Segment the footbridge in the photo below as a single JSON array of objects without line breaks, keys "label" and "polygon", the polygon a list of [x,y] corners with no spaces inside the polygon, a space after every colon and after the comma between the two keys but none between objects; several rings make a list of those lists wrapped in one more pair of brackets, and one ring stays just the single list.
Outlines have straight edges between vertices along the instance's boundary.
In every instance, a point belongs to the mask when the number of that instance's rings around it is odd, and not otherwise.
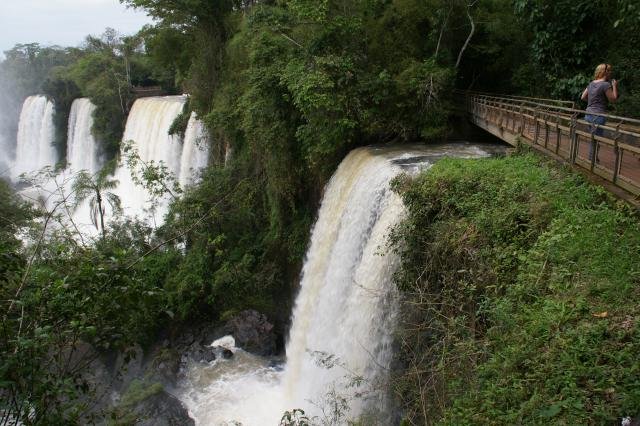
[{"label": "footbridge", "polygon": [[[572,102],[547,99],[465,92],[465,108],[472,123],[512,145],[525,144],[557,160],[568,164],[585,175],[590,180],[602,185],[619,197],[629,201],[636,206],[640,206],[640,120],[605,114],[606,124],[592,128],[584,119],[585,111],[576,108]],[[595,154],[590,156],[592,149]]]}]

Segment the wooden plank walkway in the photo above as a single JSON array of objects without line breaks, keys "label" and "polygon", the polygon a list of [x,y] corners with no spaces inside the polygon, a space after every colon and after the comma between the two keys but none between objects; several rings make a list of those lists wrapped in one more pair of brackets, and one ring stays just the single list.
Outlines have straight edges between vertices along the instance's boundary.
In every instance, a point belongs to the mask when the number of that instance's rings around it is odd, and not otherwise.
[{"label": "wooden plank walkway", "polygon": [[[574,109],[571,102],[518,97],[510,97],[482,94],[466,93],[466,109],[473,123],[514,146],[521,143],[531,146],[551,157],[571,165],[596,182],[602,184],[618,196],[640,207],[640,120],[603,114],[606,119],[606,125],[592,127],[584,118],[585,111]],[[598,154],[594,156],[588,155],[592,148]]]}]

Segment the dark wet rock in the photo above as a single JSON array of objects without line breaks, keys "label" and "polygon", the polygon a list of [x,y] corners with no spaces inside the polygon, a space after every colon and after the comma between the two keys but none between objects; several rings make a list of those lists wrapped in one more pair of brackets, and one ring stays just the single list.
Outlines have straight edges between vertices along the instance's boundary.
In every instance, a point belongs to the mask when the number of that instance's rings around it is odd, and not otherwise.
[{"label": "dark wet rock", "polygon": [[196,336],[193,330],[186,330],[178,336],[172,344],[173,347],[178,348],[187,348],[193,344],[196,340]]},{"label": "dark wet rock", "polygon": [[172,348],[162,346],[151,353],[149,364],[146,369],[146,377],[159,382],[166,386],[173,387],[177,385],[181,364],[181,354]]},{"label": "dark wet rock", "polygon": [[[70,369],[80,372],[73,379],[81,386],[83,395],[78,398],[80,403],[86,404],[87,410],[82,420],[86,424],[95,423],[95,419],[104,419],[116,412],[117,417],[131,422],[123,424],[162,425],[189,425],[193,424],[181,402],[170,394],[178,385],[190,362],[208,363],[218,359],[226,361],[233,358],[236,346],[257,355],[268,356],[275,354],[277,349],[274,328],[265,315],[253,310],[238,313],[223,325],[210,323],[164,331],[155,344],[143,349],[140,345],[133,346],[124,351],[100,351],[85,343],[77,343],[64,358],[70,360]],[[234,336],[235,343],[226,344],[222,338],[220,346],[212,347],[211,343],[227,335]],[[281,368],[281,363],[276,362],[272,368]],[[152,383],[141,387],[139,383]]]},{"label": "dark wet rock", "polygon": [[236,315],[225,324],[223,328],[224,333],[232,335],[235,338],[236,346],[254,354],[264,356],[270,356],[275,354],[277,349],[276,344],[277,339],[274,330],[274,326],[268,320],[266,316],[254,310],[245,310]]},{"label": "dark wet rock", "polygon": [[115,379],[112,373],[105,365],[99,353],[90,344],[80,341],[69,347],[63,349],[63,356],[59,358],[67,361],[65,374],[69,377],[69,372],[75,372],[70,376],[82,392],[82,393],[75,402],[87,406],[87,410],[83,415],[83,420],[88,420],[93,417],[100,417],[102,412],[109,409],[113,401]]},{"label": "dark wet rock", "polygon": [[144,351],[139,345],[135,345],[120,353],[116,357],[115,363],[112,368],[112,373],[116,379],[115,385],[118,390],[121,391],[127,387],[131,381],[143,375],[145,367],[144,364]]},{"label": "dark wet rock", "polygon": [[273,369],[277,371],[282,371],[284,370],[285,360],[275,359],[270,361],[268,367]]},{"label": "dark wet rock", "polygon": [[184,406],[177,398],[165,391],[161,384],[157,383],[151,383],[134,380],[130,385],[122,399],[114,411],[114,415],[118,424],[123,424],[141,426],[185,426],[195,425],[194,420],[189,417],[187,409]]},{"label": "dark wet rock", "polygon": [[199,342],[195,342],[183,353],[182,358],[183,362],[189,359],[198,362],[210,362],[215,360],[216,358],[215,350],[211,347],[207,345],[204,345]]}]

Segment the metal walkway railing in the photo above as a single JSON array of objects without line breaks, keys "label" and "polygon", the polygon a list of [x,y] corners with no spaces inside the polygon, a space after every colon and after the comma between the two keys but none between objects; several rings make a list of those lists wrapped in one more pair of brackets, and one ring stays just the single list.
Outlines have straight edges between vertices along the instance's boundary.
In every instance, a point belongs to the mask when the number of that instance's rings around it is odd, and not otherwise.
[{"label": "metal walkway railing", "polygon": [[[606,119],[606,125],[592,126],[584,120],[585,111],[575,109],[573,102],[511,96],[500,96],[478,93],[465,93],[466,109],[473,123],[514,146],[521,143],[531,146],[557,159],[561,159],[624,190],[637,200],[640,195],[640,120],[598,113]],[[590,156],[590,150],[596,154]]]}]

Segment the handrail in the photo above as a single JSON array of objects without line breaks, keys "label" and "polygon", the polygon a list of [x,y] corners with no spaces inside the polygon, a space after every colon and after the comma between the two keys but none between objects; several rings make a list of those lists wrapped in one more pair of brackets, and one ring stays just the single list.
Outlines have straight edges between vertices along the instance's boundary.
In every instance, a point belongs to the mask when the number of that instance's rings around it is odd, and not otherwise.
[{"label": "handrail", "polygon": [[593,125],[582,118],[586,111],[562,105],[571,101],[548,100],[533,98],[472,92],[456,92],[463,95],[467,110],[470,114],[472,122],[513,145],[524,143],[555,158],[562,160],[584,171],[589,175],[597,176],[611,184],[609,189],[634,203],[640,205],[640,120],[607,114],[591,114],[605,117],[607,124]]},{"label": "handrail", "polygon": [[[584,110],[577,109],[558,106],[525,100],[523,100],[520,102],[542,107],[551,108],[571,113],[575,112],[583,114],[587,114],[600,116],[612,119],[636,124],[640,125],[640,119],[636,119],[625,117],[618,116],[602,113],[594,113],[590,112],[588,113]],[[483,97],[489,99],[508,99],[495,96],[489,95],[474,95],[473,93],[469,93],[469,95]]]},{"label": "handrail", "polygon": [[483,95],[502,98],[509,99],[527,100],[536,101],[550,102],[562,104],[567,104],[573,107],[576,103],[572,101],[561,100],[548,98],[532,97],[523,96],[517,95],[501,94],[493,93],[478,91],[459,91],[458,89],[457,93],[472,94],[479,95]]},{"label": "handrail", "polygon": [[[616,129],[622,131],[634,131],[640,134],[640,120],[606,114],[588,113],[588,114],[601,116],[616,124]],[[570,116],[569,113],[575,114],[576,113],[586,115],[587,113],[583,110],[560,108],[555,107],[555,111],[552,111],[549,105],[538,105],[538,104],[527,106],[522,105],[526,103],[532,104],[529,102],[524,102],[518,105],[526,110],[533,111],[540,111],[541,109],[546,113],[551,115]],[[510,106],[514,104],[494,101],[493,104],[496,104],[500,106]],[[492,98],[496,100],[500,98]],[[622,128],[619,126],[625,126]]]}]

